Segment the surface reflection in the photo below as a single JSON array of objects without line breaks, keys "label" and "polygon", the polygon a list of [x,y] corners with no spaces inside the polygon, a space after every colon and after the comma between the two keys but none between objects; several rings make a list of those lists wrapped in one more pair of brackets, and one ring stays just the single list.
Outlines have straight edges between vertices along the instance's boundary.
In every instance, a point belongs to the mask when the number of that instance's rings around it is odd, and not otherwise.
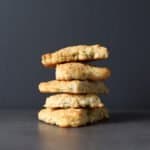
[{"label": "surface reflection", "polygon": [[50,150],[59,149],[63,150],[70,149],[75,150],[79,149],[80,142],[79,131],[78,129],[66,128],[59,128],[55,126],[48,125],[41,122],[38,123],[39,138],[40,146],[41,150]]}]

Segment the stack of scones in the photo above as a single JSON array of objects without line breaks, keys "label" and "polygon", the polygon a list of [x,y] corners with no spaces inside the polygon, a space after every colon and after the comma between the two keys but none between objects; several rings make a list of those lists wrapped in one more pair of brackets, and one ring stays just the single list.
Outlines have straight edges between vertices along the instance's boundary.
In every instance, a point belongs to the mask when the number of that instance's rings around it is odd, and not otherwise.
[{"label": "stack of scones", "polygon": [[39,85],[39,91],[42,93],[55,93],[55,95],[52,95],[46,98],[46,103],[45,101],[44,107],[38,114],[38,119],[44,122],[62,127],[76,127],[88,124],[91,124],[95,122],[109,118],[108,111],[102,102],[98,94],[108,94],[108,89],[106,85],[105,85],[103,81],[109,78],[111,74],[111,72],[108,68],[104,67],[99,67],[87,64],[87,62],[95,60],[103,60],[109,58],[109,53],[107,48],[98,44],[94,45],[83,45],[71,46],[57,50],[56,52],[44,54],[41,61],[44,66],[48,68],[55,67],[56,71],[55,75],[57,80],[53,80],[45,82],[41,82]]}]

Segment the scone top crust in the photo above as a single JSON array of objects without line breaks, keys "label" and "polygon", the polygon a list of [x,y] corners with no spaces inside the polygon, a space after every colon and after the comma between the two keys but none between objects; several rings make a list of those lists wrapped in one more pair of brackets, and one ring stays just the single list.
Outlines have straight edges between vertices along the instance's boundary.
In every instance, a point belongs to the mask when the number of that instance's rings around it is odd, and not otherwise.
[{"label": "scone top crust", "polygon": [[86,107],[91,108],[95,108],[104,107],[104,104],[102,103],[100,98],[95,94],[56,94],[51,96],[50,96],[46,98],[46,103],[45,101],[44,107],[53,109],[60,108],[84,108]]},{"label": "scone top crust", "polygon": [[41,82],[39,85],[39,91],[43,93],[68,93],[81,94],[92,93],[107,94],[109,91],[107,87],[103,82],[99,81],[81,81],[77,80],[67,81],[61,81],[54,80],[46,82]]},{"label": "scone top crust", "polygon": [[42,55],[42,58],[41,63],[46,67],[52,67],[56,65],[57,64],[68,62],[85,61],[101,59],[107,59],[109,57],[109,53],[107,48],[102,46],[98,44],[94,45],[83,45],[71,46],[60,49],[58,51],[51,53],[49,53]]},{"label": "scone top crust", "polygon": [[64,81],[73,80],[104,80],[108,79],[111,75],[111,70],[109,68],[105,67],[99,67],[87,64],[86,64],[79,62],[69,62],[71,63],[57,64],[56,67],[56,71],[55,76],[56,74],[56,80],[66,80]]},{"label": "scone top crust", "polygon": [[100,120],[108,119],[109,117],[109,113],[105,107],[101,108],[89,109],[80,109],[82,108],[76,109],[71,108],[67,109],[42,109],[38,114],[38,116],[39,120],[43,121],[47,123],[56,125],[60,127],[76,127],[86,125],[88,123],[92,123],[96,122]]}]

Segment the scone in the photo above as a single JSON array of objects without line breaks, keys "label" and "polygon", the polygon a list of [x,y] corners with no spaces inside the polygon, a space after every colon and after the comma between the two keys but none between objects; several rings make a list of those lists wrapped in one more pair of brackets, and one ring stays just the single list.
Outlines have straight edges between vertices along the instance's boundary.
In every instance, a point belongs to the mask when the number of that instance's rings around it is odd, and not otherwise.
[{"label": "scone", "polygon": [[107,59],[109,57],[109,53],[107,49],[107,48],[104,47],[98,44],[94,45],[85,45],[71,46],[60,49],[58,51],[51,53],[49,53],[42,55],[42,58],[41,63],[46,67],[51,67],[56,65],[57,64],[68,62],[85,61],[101,59]]},{"label": "scone", "polygon": [[96,122],[100,120],[102,120],[106,118],[109,118],[109,115],[107,109],[103,108],[87,109],[76,109],[70,108],[68,109],[42,109],[38,114],[38,119],[46,123],[52,124],[55,125],[62,127],[76,127],[84,125],[88,124],[86,123],[91,123]]},{"label": "scone", "polygon": [[106,94],[108,93],[108,89],[104,83],[100,81],[81,81],[77,80],[67,81],[61,81],[54,80],[46,82],[41,82],[39,85],[39,91],[43,93],[68,93],[81,94],[85,94],[89,93],[89,94],[93,93],[97,94],[96,93],[102,94]]},{"label": "scone", "polygon": [[74,63],[70,63],[60,64],[56,65],[56,80],[105,80],[110,77],[111,73],[111,72],[108,68],[104,67],[96,67],[94,66],[81,63],[76,63],[76,62]]},{"label": "scone", "polygon": [[46,98],[46,103],[45,101],[44,107],[53,109],[60,108],[82,108],[86,107],[93,108],[103,107],[104,105],[101,101],[99,97],[97,95],[93,94],[87,94],[83,95],[79,94],[78,95],[72,94],[55,94],[57,95],[53,95]]}]

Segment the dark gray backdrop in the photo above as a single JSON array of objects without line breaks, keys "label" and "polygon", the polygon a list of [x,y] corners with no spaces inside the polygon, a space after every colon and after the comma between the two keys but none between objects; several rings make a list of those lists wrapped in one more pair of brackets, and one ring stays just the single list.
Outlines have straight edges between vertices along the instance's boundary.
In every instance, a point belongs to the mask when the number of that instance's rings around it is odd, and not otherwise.
[{"label": "dark gray backdrop", "polygon": [[135,110],[145,110],[150,108],[150,90],[149,86],[150,82],[150,66],[150,37],[150,15],[149,2],[145,0],[95,0],[30,0],[1,0],[0,3],[0,92],[0,108],[39,108],[44,102],[46,95],[38,94],[37,86],[40,81],[45,81],[54,78],[54,70],[51,70],[43,68],[40,63],[40,58],[41,54],[69,45],[82,44],[89,44],[100,43],[108,47],[111,52],[111,58],[107,61],[102,62],[97,62],[98,65],[105,65],[111,67],[113,73],[111,78],[107,83],[111,90],[109,96],[102,96],[103,100],[110,109],[115,110],[124,110],[128,111]]}]

